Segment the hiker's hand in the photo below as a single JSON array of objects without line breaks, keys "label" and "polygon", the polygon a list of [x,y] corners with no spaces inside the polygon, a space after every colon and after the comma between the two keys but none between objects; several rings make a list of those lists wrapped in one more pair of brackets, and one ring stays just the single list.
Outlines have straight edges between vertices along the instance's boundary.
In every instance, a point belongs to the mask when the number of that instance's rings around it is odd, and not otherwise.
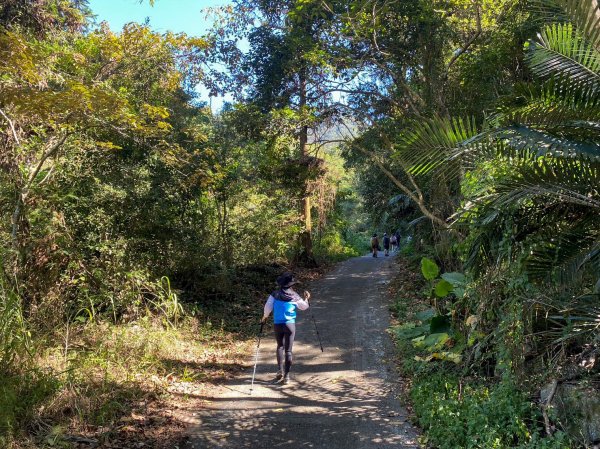
[{"label": "hiker's hand", "polygon": [[268,318],[268,317],[263,316],[260,321],[261,324],[265,324]]},{"label": "hiker's hand", "polygon": [[308,291],[304,291],[304,299],[308,302],[311,296],[311,295]]}]

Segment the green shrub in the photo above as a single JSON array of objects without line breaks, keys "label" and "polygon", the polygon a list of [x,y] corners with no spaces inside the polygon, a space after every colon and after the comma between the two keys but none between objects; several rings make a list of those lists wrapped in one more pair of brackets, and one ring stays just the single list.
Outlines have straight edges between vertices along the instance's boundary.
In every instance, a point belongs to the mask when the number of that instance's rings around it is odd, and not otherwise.
[{"label": "green shrub", "polygon": [[492,386],[477,382],[461,384],[457,377],[438,372],[416,381],[411,391],[411,397],[419,423],[425,432],[429,443],[439,449],[473,448],[492,449],[499,448],[562,449],[570,447],[564,434],[558,433],[550,438],[542,438],[538,429],[540,414],[535,405],[510,383],[505,381]]},{"label": "green shrub", "polygon": [[349,244],[348,242],[344,240],[341,234],[338,230],[334,229],[325,233],[322,237],[315,240],[314,253],[319,258],[334,262],[345,260],[349,258],[359,256],[362,252],[351,243],[356,243],[356,240]]},{"label": "green shrub", "polygon": [[401,239],[401,241],[399,247],[399,251],[400,255],[405,256],[412,256],[415,252],[412,236],[409,240],[408,236],[407,238]]}]

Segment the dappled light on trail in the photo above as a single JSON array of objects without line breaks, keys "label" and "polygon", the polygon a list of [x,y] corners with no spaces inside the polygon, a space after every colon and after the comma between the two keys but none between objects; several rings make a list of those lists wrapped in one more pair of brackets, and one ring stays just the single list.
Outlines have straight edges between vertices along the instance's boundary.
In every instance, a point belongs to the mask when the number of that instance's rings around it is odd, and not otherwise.
[{"label": "dappled light on trail", "polygon": [[337,270],[311,286],[313,297],[312,306],[325,350],[321,353],[314,325],[306,313],[299,322],[291,384],[282,386],[271,383],[275,373],[275,345],[269,329],[263,338],[254,389],[250,395],[251,370],[250,366],[238,379],[222,384],[214,396],[201,398],[205,405],[197,414],[187,448],[270,448],[287,447],[318,448],[418,448],[416,431],[408,421],[407,413],[397,400],[398,380],[392,366],[386,362],[393,350],[385,332],[389,323],[384,284],[390,276],[391,261],[382,262],[368,258],[355,258],[341,265]]}]

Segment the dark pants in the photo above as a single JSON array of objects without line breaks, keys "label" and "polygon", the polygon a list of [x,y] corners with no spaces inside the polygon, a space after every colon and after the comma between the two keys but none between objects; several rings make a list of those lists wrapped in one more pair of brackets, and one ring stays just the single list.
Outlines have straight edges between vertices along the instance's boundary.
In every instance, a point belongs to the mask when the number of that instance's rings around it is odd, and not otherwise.
[{"label": "dark pants", "polygon": [[284,324],[275,324],[274,327],[275,336],[277,341],[277,351],[276,351],[279,370],[285,375],[289,373],[292,363],[293,356],[292,355],[293,344],[296,330],[295,323],[288,323]]}]

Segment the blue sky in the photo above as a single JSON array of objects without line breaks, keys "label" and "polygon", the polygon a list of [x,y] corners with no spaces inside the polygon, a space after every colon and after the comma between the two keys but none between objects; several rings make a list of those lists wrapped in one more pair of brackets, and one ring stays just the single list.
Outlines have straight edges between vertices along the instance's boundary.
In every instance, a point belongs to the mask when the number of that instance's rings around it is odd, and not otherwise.
[{"label": "blue sky", "polygon": [[90,0],[89,5],[99,21],[107,21],[115,31],[121,29],[124,24],[130,22],[143,22],[148,18],[153,29],[162,32],[169,30],[176,32],[184,32],[191,35],[202,35],[210,26],[210,20],[206,20],[204,8],[222,6],[231,2],[224,0],[156,0],[154,6],[150,6],[149,1],[145,0],[141,3],[137,0]]},{"label": "blue sky", "polygon": [[[226,0],[155,0],[154,6],[150,6],[149,1],[145,0],[141,3],[137,0],[90,0],[89,5],[95,15],[98,22],[107,21],[113,31],[119,31],[125,23],[134,22],[143,23],[148,17],[150,26],[155,30],[159,32],[171,31],[176,32],[184,32],[189,35],[203,35],[211,26],[211,20],[206,18],[205,8],[222,6],[232,3]],[[213,98],[212,103],[213,110],[220,109],[223,103],[223,98]],[[207,91],[200,85],[198,91],[202,100],[208,101]]]}]

